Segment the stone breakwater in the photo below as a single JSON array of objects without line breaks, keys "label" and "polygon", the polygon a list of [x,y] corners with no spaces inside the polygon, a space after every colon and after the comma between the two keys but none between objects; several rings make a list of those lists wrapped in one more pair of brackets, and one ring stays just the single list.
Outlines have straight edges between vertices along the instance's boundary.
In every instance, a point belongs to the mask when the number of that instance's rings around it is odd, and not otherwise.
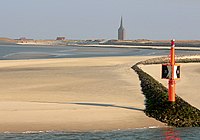
[{"label": "stone breakwater", "polygon": [[[139,64],[147,65],[152,64],[158,64],[165,63],[169,60],[168,59],[167,57],[158,57],[160,58],[155,58],[139,62],[132,67],[136,72],[138,75],[141,82],[142,91],[146,98],[145,103],[146,108],[144,112],[147,116],[152,117],[160,121],[165,123],[170,126],[181,127],[200,127],[200,110],[192,106],[181,98],[177,96],[176,97],[176,102],[171,104],[168,100],[168,92],[167,88],[157,81],[152,77],[139,68]],[[177,56],[176,58],[176,62],[180,63],[199,62],[200,62],[200,55],[195,55],[197,56]]]}]

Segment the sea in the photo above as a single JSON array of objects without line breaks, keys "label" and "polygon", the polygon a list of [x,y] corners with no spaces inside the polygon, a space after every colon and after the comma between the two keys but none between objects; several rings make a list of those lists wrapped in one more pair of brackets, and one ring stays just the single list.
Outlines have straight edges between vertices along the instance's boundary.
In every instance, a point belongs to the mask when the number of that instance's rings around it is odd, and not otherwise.
[{"label": "sea", "polygon": [[[50,131],[27,131],[19,133],[5,132],[0,133],[0,140],[200,140],[200,127],[195,127],[177,128],[171,127],[159,128],[155,126],[148,128],[140,128],[123,130],[117,129],[119,130],[107,131],[101,131],[79,132]],[[49,58],[53,59],[60,58],[76,58],[99,57],[104,57],[115,56],[119,57],[124,56],[158,56],[169,55],[169,50],[157,50],[145,49],[123,48],[112,48],[90,47],[85,47],[63,46],[64,47],[58,46],[37,46],[5,45],[0,45],[0,60],[10,60],[33,59],[45,59]],[[200,51],[185,51],[177,50],[176,54],[188,55],[191,54],[200,54]]]},{"label": "sea", "polygon": [[9,133],[11,132],[0,133],[0,140],[8,140],[6,139],[13,140],[199,140],[200,138],[200,129],[198,126],[197,128],[193,127],[194,128],[144,128],[128,130],[120,130],[106,131],[78,132],[52,132],[54,131],[45,132],[39,131],[41,132],[29,132],[29,131],[21,133]]},{"label": "sea", "polygon": [[[57,58],[77,58],[92,57],[96,57],[121,56],[152,56],[169,55],[169,50],[159,50],[145,49],[125,48],[120,48],[92,47],[82,47],[66,46],[60,47],[62,46],[35,46],[27,45],[29,46],[15,45],[0,45],[0,60],[7,60],[28,59],[36,59]],[[177,50],[176,52],[177,56],[179,54],[199,54],[200,52],[200,51],[189,51]]]}]

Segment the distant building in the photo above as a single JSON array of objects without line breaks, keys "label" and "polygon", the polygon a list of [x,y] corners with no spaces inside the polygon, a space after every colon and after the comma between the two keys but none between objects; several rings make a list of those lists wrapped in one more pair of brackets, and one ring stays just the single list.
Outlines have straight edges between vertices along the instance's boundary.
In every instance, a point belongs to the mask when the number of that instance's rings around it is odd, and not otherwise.
[{"label": "distant building", "polygon": [[20,37],[19,40],[27,40],[26,37]]},{"label": "distant building", "polygon": [[118,30],[118,40],[124,40],[125,38],[125,30],[123,26],[123,20],[121,16],[121,21],[120,26]]},{"label": "distant building", "polygon": [[57,37],[56,40],[65,40],[65,37]]},{"label": "distant building", "polygon": [[25,37],[21,37],[18,39],[14,39],[21,43],[27,43],[29,41],[33,41],[35,39],[28,39]]}]

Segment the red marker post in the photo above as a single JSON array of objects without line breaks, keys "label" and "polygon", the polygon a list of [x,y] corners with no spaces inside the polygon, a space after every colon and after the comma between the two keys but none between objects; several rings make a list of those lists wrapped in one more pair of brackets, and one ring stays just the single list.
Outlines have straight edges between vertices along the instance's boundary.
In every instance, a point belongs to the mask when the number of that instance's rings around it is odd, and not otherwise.
[{"label": "red marker post", "polygon": [[175,59],[175,40],[171,40],[171,44],[170,55],[170,61],[171,71],[171,75],[169,80],[169,84],[168,87],[169,85],[168,91],[169,97],[169,101],[174,102],[175,102],[175,87],[176,83],[174,77],[174,73]]},{"label": "red marker post", "polygon": [[171,40],[171,44],[170,55],[169,60],[170,58],[170,63],[168,64],[162,64],[162,78],[165,79],[169,79],[168,88],[168,96],[169,96],[168,100],[171,102],[175,102],[175,95],[176,97],[175,90],[176,82],[175,80],[180,78],[180,65],[176,64],[175,61],[175,40]]}]

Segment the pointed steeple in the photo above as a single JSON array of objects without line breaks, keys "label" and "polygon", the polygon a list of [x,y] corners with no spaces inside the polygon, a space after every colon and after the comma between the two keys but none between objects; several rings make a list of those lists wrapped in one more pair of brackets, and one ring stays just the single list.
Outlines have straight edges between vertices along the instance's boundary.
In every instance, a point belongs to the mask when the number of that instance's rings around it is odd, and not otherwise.
[{"label": "pointed steeple", "polygon": [[121,15],[121,19],[120,28],[123,28],[123,19]]},{"label": "pointed steeple", "polygon": [[123,19],[121,15],[121,20],[119,29],[118,30],[118,40],[124,40],[125,28],[124,30],[123,23]]}]

